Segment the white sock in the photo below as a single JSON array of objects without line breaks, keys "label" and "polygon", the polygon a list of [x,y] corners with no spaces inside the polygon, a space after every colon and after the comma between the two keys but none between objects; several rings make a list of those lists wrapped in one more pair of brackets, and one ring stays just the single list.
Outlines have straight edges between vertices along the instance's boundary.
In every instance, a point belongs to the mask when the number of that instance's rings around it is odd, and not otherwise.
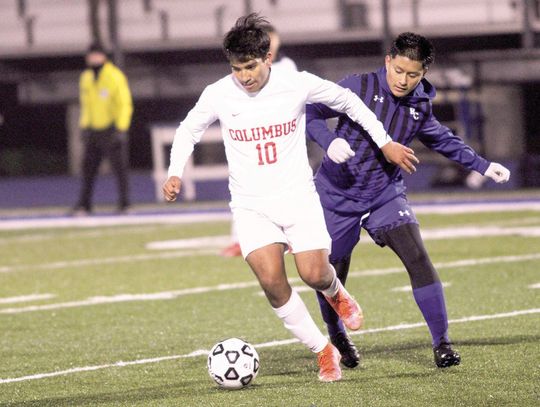
[{"label": "white sock", "polygon": [[320,330],[314,322],[299,294],[293,290],[290,298],[283,306],[273,309],[277,316],[284,322],[284,326],[298,339],[312,351],[317,353],[323,350],[328,343],[328,339],[322,334]]},{"label": "white sock", "polygon": [[336,272],[333,266],[330,266],[332,270],[333,274],[333,278],[332,282],[328,288],[324,290],[321,291],[325,296],[330,297],[334,297],[337,293],[340,287],[341,287],[341,283],[339,279],[337,277]]}]

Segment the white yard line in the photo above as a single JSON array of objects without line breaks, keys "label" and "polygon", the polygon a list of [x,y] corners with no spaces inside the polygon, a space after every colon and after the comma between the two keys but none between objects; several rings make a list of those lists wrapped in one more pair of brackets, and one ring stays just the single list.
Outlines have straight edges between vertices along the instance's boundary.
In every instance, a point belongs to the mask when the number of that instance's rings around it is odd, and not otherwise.
[{"label": "white yard line", "polygon": [[528,288],[533,289],[540,289],[540,283],[535,283],[537,284],[532,284],[528,286]]},{"label": "white yard line", "polygon": [[515,202],[474,202],[453,204],[446,202],[439,204],[435,202],[434,203],[422,204],[412,202],[413,211],[417,214],[450,214],[469,213],[492,212],[501,212],[527,210],[536,211],[540,211],[540,202],[536,201],[519,201]]},{"label": "white yard line", "polygon": [[193,212],[176,214],[167,213],[161,214],[151,214],[147,215],[143,214],[132,215],[110,216],[66,217],[34,218],[22,219],[4,219],[0,221],[0,230],[17,230],[32,229],[55,228],[82,228],[127,225],[158,224],[179,224],[218,221],[226,221],[231,219],[231,213],[224,210],[215,212],[197,213]]},{"label": "white yard line", "polygon": [[[165,356],[161,357],[141,359],[129,361],[119,361],[114,363],[99,365],[79,367],[58,371],[45,373],[41,373],[13,378],[0,379],[0,384],[14,383],[68,375],[83,372],[101,370],[110,368],[157,363],[166,361],[204,356],[208,355],[208,350],[199,349],[187,354]],[[457,319],[449,320],[450,324],[464,323],[495,319],[504,318],[510,318],[540,313],[540,308],[530,309],[487,315],[470,316]],[[351,333],[353,335],[361,335],[393,331],[412,329],[425,326],[424,322],[418,323],[405,323],[392,326],[363,330]],[[255,348],[267,348],[281,346],[298,343],[298,339],[284,339],[286,340],[272,341],[258,344],[254,344]]]},{"label": "white yard line", "polygon": [[[395,287],[390,289],[389,291],[394,292],[404,292],[408,293],[413,291],[413,289],[411,285],[407,285],[405,286]],[[446,288],[451,286],[451,283],[447,282],[442,282],[441,284],[443,288]]]},{"label": "white yard line", "polygon": [[[424,240],[456,239],[491,236],[505,236],[514,235],[528,237],[540,237],[540,226],[518,227],[478,226],[470,226],[464,225],[459,227],[443,228],[423,229],[421,233]],[[220,235],[215,236],[148,242],[144,248],[151,250],[173,250],[190,249],[199,247],[213,247],[220,248],[224,247],[231,242],[231,235]],[[373,240],[365,232],[360,242],[361,244],[373,243]]]},{"label": "white yard line", "polygon": [[[80,218],[74,217],[52,217],[17,219],[0,219],[0,230],[12,230],[54,228],[84,228],[102,226],[153,224],[162,224],[189,223],[230,220],[231,216],[229,209],[225,208],[209,212],[203,212],[148,214],[141,213],[132,215],[114,216],[92,216]],[[435,202],[425,204],[412,202],[416,214],[449,214],[485,212],[502,212],[528,210],[535,211],[540,211],[540,201],[530,200],[531,201],[485,202],[455,203],[444,202],[440,203]]]},{"label": "white yard line", "polygon": [[[103,296],[91,297],[83,300],[21,307],[15,308],[6,308],[0,309],[0,314],[14,314],[39,311],[89,306],[104,304],[118,303],[140,301],[169,300],[188,295],[220,291],[224,291],[255,287],[259,286],[257,280],[252,281],[226,284],[222,284],[215,286],[199,287],[170,291],[151,293],[127,294],[120,294],[112,296]],[[486,264],[520,262],[540,259],[540,253],[515,256],[505,256],[462,260],[444,263],[436,263],[435,267],[439,269],[443,269],[467,267]],[[353,277],[376,276],[404,272],[403,267],[393,267],[391,268],[356,271],[349,273],[349,278]],[[297,284],[301,282],[301,278],[289,278],[290,284]]]},{"label": "white yard line", "polygon": [[36,294],[24,295],[12,297],[8,297],[0,298],[0,304],[9,304],[14,303],[27,302],[50,299],[56,297],[56,295],[48,293],[44,293],[46,294]]},{"label": "white yard line", "polygon": [[[153,242],[148,243],[146,248],[153,250],[174,250],[201,249],[195,253],[177,252],[154,254],[144,254],[94,259],[84,259],[36,264],[25,264],[9,266],[0,266],[0,273],[8,273],[27,270],[49,270],[87,266],[123,263],[182,257],[194,255],[218,254],[217,250],[230,242],[230,235],[218,235],[195,238]],[[426,229],[422,231],[423,240],[454,239],[465,237],[517,235],[532,237],[540,237],[540,227],[515,227],[511,228],[489,227],[459,227],[455,228]],[[365,237],[360,243],[372,243],[371,239]]]},{"label": "white yard line", "polygon": [[160,259],[168,259],[192,256],[218,254],[218,251],[214,249],[202,249],[188,252],[184,251],[180,252],[168,252],[156,254],[142,254],[122,256],[106,258],[100,258],[82,259],[70,261],[62,261],[38,264],[26,264],[10,266],[0,266],[0,273],[9,273],[27,270],[50,270],[68,268],[76,268],[86,266],[90,266],[145,261]]}]

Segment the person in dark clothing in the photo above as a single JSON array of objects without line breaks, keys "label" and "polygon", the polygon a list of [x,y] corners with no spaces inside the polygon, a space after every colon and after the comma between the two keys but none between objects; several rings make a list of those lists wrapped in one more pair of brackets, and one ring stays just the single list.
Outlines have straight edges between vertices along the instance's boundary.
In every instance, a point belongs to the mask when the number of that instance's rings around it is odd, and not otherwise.
[{"label": "person in dark clothing", "polygon": [[[460,364],[460,355],[452,348],[448,332],[448,321],[443,289],[438,275],[423,244],[417,219],[408,202],[400,168],[386,161],[362,128],[346,117],[321,104],[308,105],[306,113],[307,134],[328,152],[316,174],[315,184],[323,206],[326,224],[332,239],[330,261],[344,285],[350,265],[352,251],[359,241],[361,229],[365,229],[380,247],[388,246],[398,255],[408,272],[415,300],[431,332],[435,363],[439,368]],[[403,33],[396,37],[382,67],[376,72],[353,75],[342,80],[339,84],[357,94],[376,115],[395,142],[409,145],[416,137],[429,148],[470,170],[476,171],[499,183],[508,181],[510,172],[500,164],[487,161],[437,120],[432,113],[432,100],[435,96],[435,89],[424,76],[434,59],[433,45],[425,37],[412,33]],[[342,323],[323,297],[318,295],[319,305],[332,342],[341,352],[343,365],[350,367],[357,366],[360,359],[357,349],[346,333]],[[339,117],[335,133],[328,129],[326,119]],[[339,165],[333,156],[343,157]]]}]

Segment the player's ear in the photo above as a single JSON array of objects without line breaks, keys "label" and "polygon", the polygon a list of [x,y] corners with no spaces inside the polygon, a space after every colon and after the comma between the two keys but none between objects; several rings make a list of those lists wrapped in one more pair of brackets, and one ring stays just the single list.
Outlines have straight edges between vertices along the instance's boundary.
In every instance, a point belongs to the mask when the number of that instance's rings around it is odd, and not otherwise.
[{"label": "player's ear", "polygon": [[263,62],[268,66],[271,66],[273,58],[273,56],[272,52],[269,51],[266,55]]},{"label": "player's ear", "polygon": [[385,65],[387,70],[389,69],[389,65],[391,60],[391,56],[387,54],[385,57]]}]

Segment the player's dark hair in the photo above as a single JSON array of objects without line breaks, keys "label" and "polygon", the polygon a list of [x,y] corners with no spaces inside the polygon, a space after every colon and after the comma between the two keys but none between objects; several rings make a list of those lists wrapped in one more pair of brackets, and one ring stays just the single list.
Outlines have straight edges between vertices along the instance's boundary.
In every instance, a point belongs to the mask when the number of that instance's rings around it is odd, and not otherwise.
[{"label": "player's dark hair", "polygon": [[223,49],[225,54],[229,61],[234,61],[245,62],[252,59],[259,58],[265,58],[270,49],[270,40],[264,26],[270,23],[256,13],[252,13],[248,15],[241,17],[237,20],[234,26],[226,35],[223,42]]},{"label": "player's dark hair", "polygon": [[410,32],[405,32],[398,35],[394,40],[391,46],[389,53],[392,58],[396,57],[398,55],[408,58],[412,60],[421,62],[423,67],[426,68],[433,62],[435,57],[434,48],[431,42],[426,38],[420,35]]}]

